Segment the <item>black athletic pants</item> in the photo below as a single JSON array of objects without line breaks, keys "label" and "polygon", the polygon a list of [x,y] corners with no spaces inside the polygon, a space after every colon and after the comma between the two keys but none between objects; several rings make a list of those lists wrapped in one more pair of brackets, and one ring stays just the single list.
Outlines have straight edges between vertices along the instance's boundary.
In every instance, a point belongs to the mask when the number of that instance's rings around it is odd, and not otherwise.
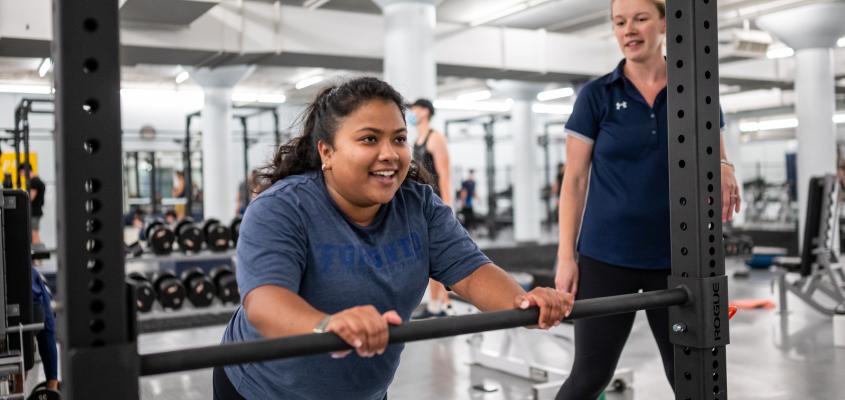
[{"label": "black athletic pants", "polygon": [[214,367],[213,374],[213,400],[245,400],[245,398],[238,393],[223,369],[223,367]]},{"label": "black athletic pants", "polygon": [[[609,384],[614,374],[622,350],[632,328],[636,313],[628,313],[613,316],[576,320],[574,324],[575,336],[575,352],[573,365],[568,378],[556,396],[556,400],[595,400]],[[632,293],[658,290],[667,288],[667,280],[670,270],[647,270],[618,267],[598,261],[582,255],[579,259],[579,281],[576,299],[586,299]],[[659,349],[665,372],[670,384],[674,387],[674,371],[673,346],[669,340],[668,310],[665,308],[646,311],[649,324]]]}]

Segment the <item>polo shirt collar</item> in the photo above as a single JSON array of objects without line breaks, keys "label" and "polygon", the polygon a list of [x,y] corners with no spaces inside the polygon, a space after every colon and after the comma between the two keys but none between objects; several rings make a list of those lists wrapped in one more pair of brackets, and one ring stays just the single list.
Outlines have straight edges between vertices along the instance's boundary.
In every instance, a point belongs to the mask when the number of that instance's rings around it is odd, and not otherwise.
[{"label": "polo shirt collar", "polygon": [[604,84],[608,85],[612,84],[624,78],[624,67],[626,60],[623,58],[618,64],[617,66],[611,73]]}]

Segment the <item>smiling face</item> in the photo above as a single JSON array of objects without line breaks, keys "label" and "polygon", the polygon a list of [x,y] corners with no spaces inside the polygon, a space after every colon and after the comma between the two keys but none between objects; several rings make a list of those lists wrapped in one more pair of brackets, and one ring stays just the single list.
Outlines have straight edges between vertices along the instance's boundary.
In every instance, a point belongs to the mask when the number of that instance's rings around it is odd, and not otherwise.
[{"label": "smiling face", "polygon": [[326,183],[334,199],[347,214],[389,203],[407,176],[411,159],[411,152],[407,142],[407,132],[403,116],[395,101],[375,99],[364,103],[341,121],[334,135],[332,144],[319,141],[318,148],[322,162],[330,168],[325,171]]},{"label": "smiling face", "polygon": [[614,34],[621,50],[628,61],[643,62],[654,57],[662,57],[662,39],[666,31],[666,23],[665,18],[658,9],[653,0],[613,0],[611,7],[611,12]]}]

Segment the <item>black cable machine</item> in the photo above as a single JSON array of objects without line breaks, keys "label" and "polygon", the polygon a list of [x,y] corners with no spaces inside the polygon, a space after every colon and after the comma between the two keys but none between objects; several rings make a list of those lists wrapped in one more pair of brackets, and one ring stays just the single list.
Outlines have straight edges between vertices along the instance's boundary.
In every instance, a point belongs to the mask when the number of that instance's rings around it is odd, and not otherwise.
[{"label": "black cable machine", "polygon": [[[53,3],[54,39],[51,58],[55,61],[57,189],[59,225],[59,336],[62,342],[63,394],[67,399],[139,399],[139,377],[158,373],[338,350],[348,347],[331,333],[276,339],[162,353],[139,355],[137,350],[136,317],[125,279],[123,247],[120,222],[121,212],[121,145],[120,124],[118,14],[118,0],[57,0]],[[728,343],[727,286],[722,248],[718,110],[717,0],[673,1],[667,4],[669,83],[669,150],[672,241],[672,273],[667,290],[577,301],[573,318],[585,318],[656,307],[668,307],[675,353],[675,399],[727,400],[726,347]],[[537,317],[537,309],[488,313],[408,323],[391,329],[391,342],[410,341],[533,324]]]},{"label": "black cable machine", "polygon": [[[54,110],[50,109],[33,108],[37,104],[53,104],[53,100],[41,98],[23,98],[16,107],[14,113],[14,128],[6,132],[12,133],[12,138],[15,157],[15,171],[20,171],[21,158],[26,165],[31,165],[29,146],[30,142],[30,131],[29,118],[30,114],[53,114]],[[21,177],[23,182],[18,182],[17,187],[25,190],[29,187],[30,175],[30,171],[24,171]]]},{"label": "black cable machine", "polygon": [[[265,113],[270,113],[273,118],[273,131],[275,146],[277,149],[281,144],[283,139],[279,126],[279,114],[277,108],[272,106],[263,106],[246,105],[242,106],[235,106],[234,109],[241,110],[254,111],[253,113],[241,115],[233,115],[233,118],[239,121],[242,128],[244,183],[243,194],[248,204],[250,198],[248,185],[250,173],[248,159],[248,153],[251,142],[249,135],[247,120]],[[201,111],[197,111],[186,116],[185,142],[185,151],[183,156],[185,180],[186,215],[192,215],[193,205],[192,167],[191,156],[191,128],[193,119],[201,116]]]}]

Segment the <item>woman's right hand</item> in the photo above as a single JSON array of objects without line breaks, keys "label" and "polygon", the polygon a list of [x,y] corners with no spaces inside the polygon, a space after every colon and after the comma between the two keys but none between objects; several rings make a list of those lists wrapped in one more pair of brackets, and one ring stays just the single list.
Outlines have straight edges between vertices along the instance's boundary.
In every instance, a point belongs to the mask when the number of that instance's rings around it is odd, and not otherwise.
[{"label": "woman's right hand", "polygon": [[[370,357],[383,354],[388,344],[388,325],[398,325],[402,323],[401,317],[393,310],[380,314],[376,308],[371,305],[353,307],[332,315],[325,330],[336,334],[353,348],[360,357]],[[351,351],[332,353],[333,358],[341,358],[347,356]]]},{"label": "woman's right hand", "polygon": [[577,293],[579,272],[578,270],[578,266],[575,260],[570,258],[559,258],[555,278],[555,285],[557,290],[563,293],[571,293],[574,297]]}]

